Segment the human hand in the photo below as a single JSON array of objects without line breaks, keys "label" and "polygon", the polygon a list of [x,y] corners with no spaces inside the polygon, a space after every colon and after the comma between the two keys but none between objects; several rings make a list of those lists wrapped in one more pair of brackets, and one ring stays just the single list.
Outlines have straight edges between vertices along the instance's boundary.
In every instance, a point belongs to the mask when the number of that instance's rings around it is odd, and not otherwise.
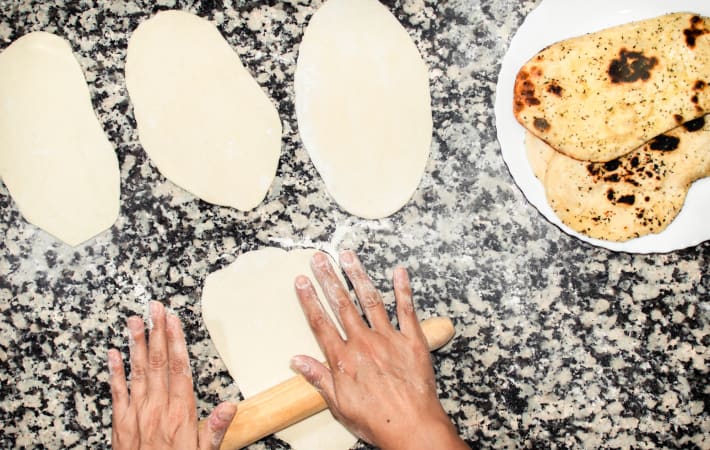
[{"label": "human hand", "polygon": [[311,261],[312,270],[348,339],[342,339],[337,329],[325,312],[309,279],[300,275],[295,282],[297,294],[310,326],[326,357],[328,366],[310,357],[302,355],[295,356],[291,362],[292,368],[303,376],[321,393],[335,418],[360,438],[383,449],[469,449],[459,437],[438,399],[434,374],[426,341],[415,313],[407,272],[402,268],[395,269],[393,280],[399,330],[395,329],[390,323],[380,295],[353,252],[345,251],[340,254],[341,265],[352,284],[370,326],[363,321],[347,290],[341,283],[327,257],[321,253],[316,254]]},{"label": "human hand", "polygon": [[145,327],[142,319],[136,316],[130,317],[128,321],[131,376],[129,393],[121,353],[115,349],[108,350],[109,379],[112,396],[112,447],[117,450],[154,449],[218,449],[229,425],[236,412],[236,404],[225,402],[217,406],[206,421],[206,425],[198,432],[198,426],[193,384],[186,343],[179,318],[171,313],[167,314],[161,302],[150,302],[152,327],[149,342],[146,342]]}]

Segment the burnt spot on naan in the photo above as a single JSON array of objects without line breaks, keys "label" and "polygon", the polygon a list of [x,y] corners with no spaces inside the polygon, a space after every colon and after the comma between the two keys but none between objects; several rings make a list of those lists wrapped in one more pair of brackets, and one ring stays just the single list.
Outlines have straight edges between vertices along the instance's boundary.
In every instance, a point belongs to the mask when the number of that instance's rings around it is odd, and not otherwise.
[{"label": "burnt spot on naan", "polygon": [[656,137],[650,142],[649,146],[652,150],[667,151],[672,151],[677,149],[680,142],[680,140],[678,137],[666,135],[663,134]]},{"label": "burnt spot on naan", "polygon": [[[666,168],[658,164],[657,159],[649,151],[672,151],[680,145],[680,138],[674,136],[662,135],[646,145],[646,151],[639,152],[631,157],[623,157],[604,162],[591,162],[586,165],[587,172],[593,183],[607,183],[639,187],[644,180],[654,179],[659,180],[665,175]],[[614,204],[618,203],[631,204],[628,198],[622,201],[623,196],[615,195],[608,200],[613,200]],[[615,192],[611,188],[608,192]]]},{"label": "burnt spot on naan", "polygon": [[697,43],[697,38],[701,36],[710,32],[705,26],[704,20],[699,16],[696,15],[690,18],[690,23],[689,28],[683,30],[684,35],[686,44],[689,48],[694,49]]},{"label": "burnt spot on naan", "polygon": [[[605,162],[592,162],[586,165],[587,172],[594,183],[602,182],[624,184],[637,187],[645,180],[654,179],[658,180],[667,175],[667,167],[659,163],[658,158],[654,156],[652,152],[667,152],[675,150],[681,145],[681,137],[663,134],[658,136],[651,141],[641,150],[632,155],[622,157]],[[698,131],[704,128],[706,124],[704,116],[685,123],[683,127],[690,132]],[[615,203],[634,204],[627,201],[621,201],[622,196],[614,194],[613,199]]]},{"label": "burnt spot on naan", "polygon": [[688,132],[693,132],[701,130],[705,125],[705,118],[706,117],[702,116],[698,118],[684,123],[683,126]]},{"label": "burnt spot on naan", "polygon": [[635,202],[635,194],[626,194],[618,196],[614,189],[609,188],[606,193],[606,197],[609,202],[615,205],[620,204],[628,205],[629,206],[633,206]]},{"label": "burnt spot on naan", "polygon": [[550,125],[548,121],[544,118],[539,117],[535,117],[533,123],[534,127],[538,130],[542,132],[548,131],[550,129]]},{"label": "burnt spot on naan", "polygon": [[673,116],[676,123],[678,125],[682,124],[684,121],[684,117],[680,114],[674,114],[674,116]]},{"label": "burnt spot on naan", "polygon": [[697,114],[703,113],[703,108],[699,104],[699,99],[698,92],[702,92],[707,87],[707,83],[703,80],[697,79],[691,89],[696,92],[691,96],[690,100],[694,107]]},{"label": "burnt spot on naan", "polygon": [[619,53],[619,59],[613,59],[609,65],[608,74],[612,83],[633,83],[640,80],[647,81],[651,76],[651,72],[658,63],[658,59],[654,56],[649,57],[644,55],[643,52],[632,51],[622,48]]},{"label": "burnt spot on naan", "polygon": [[616,159],[603,163],[604,170],[612,172],[616,170],[617,170],[621,163],[619,159]]},{"label": "burnt spot on naan", "polygon": [[691,103],[693,103],[695,107],[696,112],[699,116],[701,114],[705,111],[704,110],[699,104],[699,98],[697,94],[694,94],[690,99]]},{"label": "burnt spot on naan", "polygon": [[552,94],[558,96],[556,97],[561,97],[563,92],[563,88],[560,86],[556,80],[554,80],[549,83],[547,87],[547,91]]},{"label": "burnt spot on naan", "polygon": [[619,203],[625,204],[631,206],[635,203],[635,195],[633,194],[629,194],[627,195],[623,195],[616,199],[616,202]]},{"label": "burnt spot on naan", "polygon": [[514,92],[514,111],[516,114],[522,111],[528,106],[535,106],[540,105],[540,101],[536,96],[534,82],[530,79],[530,75],[527,71],[521,70],[516,77]]}]

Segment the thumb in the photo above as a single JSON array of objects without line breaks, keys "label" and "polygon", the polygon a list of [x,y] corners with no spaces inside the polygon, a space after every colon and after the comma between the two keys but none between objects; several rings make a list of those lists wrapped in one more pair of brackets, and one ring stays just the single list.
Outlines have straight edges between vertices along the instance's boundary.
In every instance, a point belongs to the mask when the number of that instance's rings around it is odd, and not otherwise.
[{"label": "thumb", "polygon": [[222,442],[226,432],[237,411],[237,404],[229,402],[223,402],[216,407],[205,421],[205,425],[199,430],[198,442],[199,450],[218,450]]},{"label": "thumb", "polygon": [[322,363],[308,356],[300,355],[292,357],[290,364],[290,368],[302,376],[322,395],[331,410],[333,410],[335,400],[333,378],[329,369]]}]

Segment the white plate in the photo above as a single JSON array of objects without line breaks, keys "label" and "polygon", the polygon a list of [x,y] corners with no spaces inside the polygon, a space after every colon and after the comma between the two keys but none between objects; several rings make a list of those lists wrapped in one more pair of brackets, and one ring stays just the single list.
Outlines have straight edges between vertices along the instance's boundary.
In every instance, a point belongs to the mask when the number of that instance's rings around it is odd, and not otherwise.
[{"label": "white plate", "polygon": [[498,80],[495,107],[497,133],[504,159],[516,183],[530,202],[550,221],[567,233],[591,244],[613,250],[634,253],[663,253],[696,245],[710,238],[710,178],[699,180],[691,187],[682,210],[673,222],[660,234],[650,235],[620,243],[590,238],[574,231],[562,223],[547,202],[542,184],[534,175],[528,162],[524,146],[524,129],[515,119],[512,109],[514,80],[520,67],[543,48],[557,41],[632,21],[650,18],[671,12],[691,11],[710,17],[710,0],[599,0],[592,2],[581,0],[543,0],[539,6],[530,13],[516,33],[504,58]]}]

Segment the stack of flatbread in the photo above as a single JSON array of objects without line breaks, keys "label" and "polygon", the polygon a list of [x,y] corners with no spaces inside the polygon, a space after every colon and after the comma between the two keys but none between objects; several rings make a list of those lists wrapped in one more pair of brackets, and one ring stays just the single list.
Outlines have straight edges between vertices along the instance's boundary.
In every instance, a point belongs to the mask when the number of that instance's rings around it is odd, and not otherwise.
[{"label": "stack of flatbread", "polygon": [[674,13],[655,18],[626,24],[553,44],[538,53],[520,69],[515,82],[513,107],[516,118],[527,129],[526,144],[529,158],[535,174],[543,183],[549,203],[563,222],[574,230],[594,238],[615,241],[624,241],[664,230],[682,208],[688,189],[695,180],[710,175],[710,115],[710,66],[710,19],[693,13]]}]

